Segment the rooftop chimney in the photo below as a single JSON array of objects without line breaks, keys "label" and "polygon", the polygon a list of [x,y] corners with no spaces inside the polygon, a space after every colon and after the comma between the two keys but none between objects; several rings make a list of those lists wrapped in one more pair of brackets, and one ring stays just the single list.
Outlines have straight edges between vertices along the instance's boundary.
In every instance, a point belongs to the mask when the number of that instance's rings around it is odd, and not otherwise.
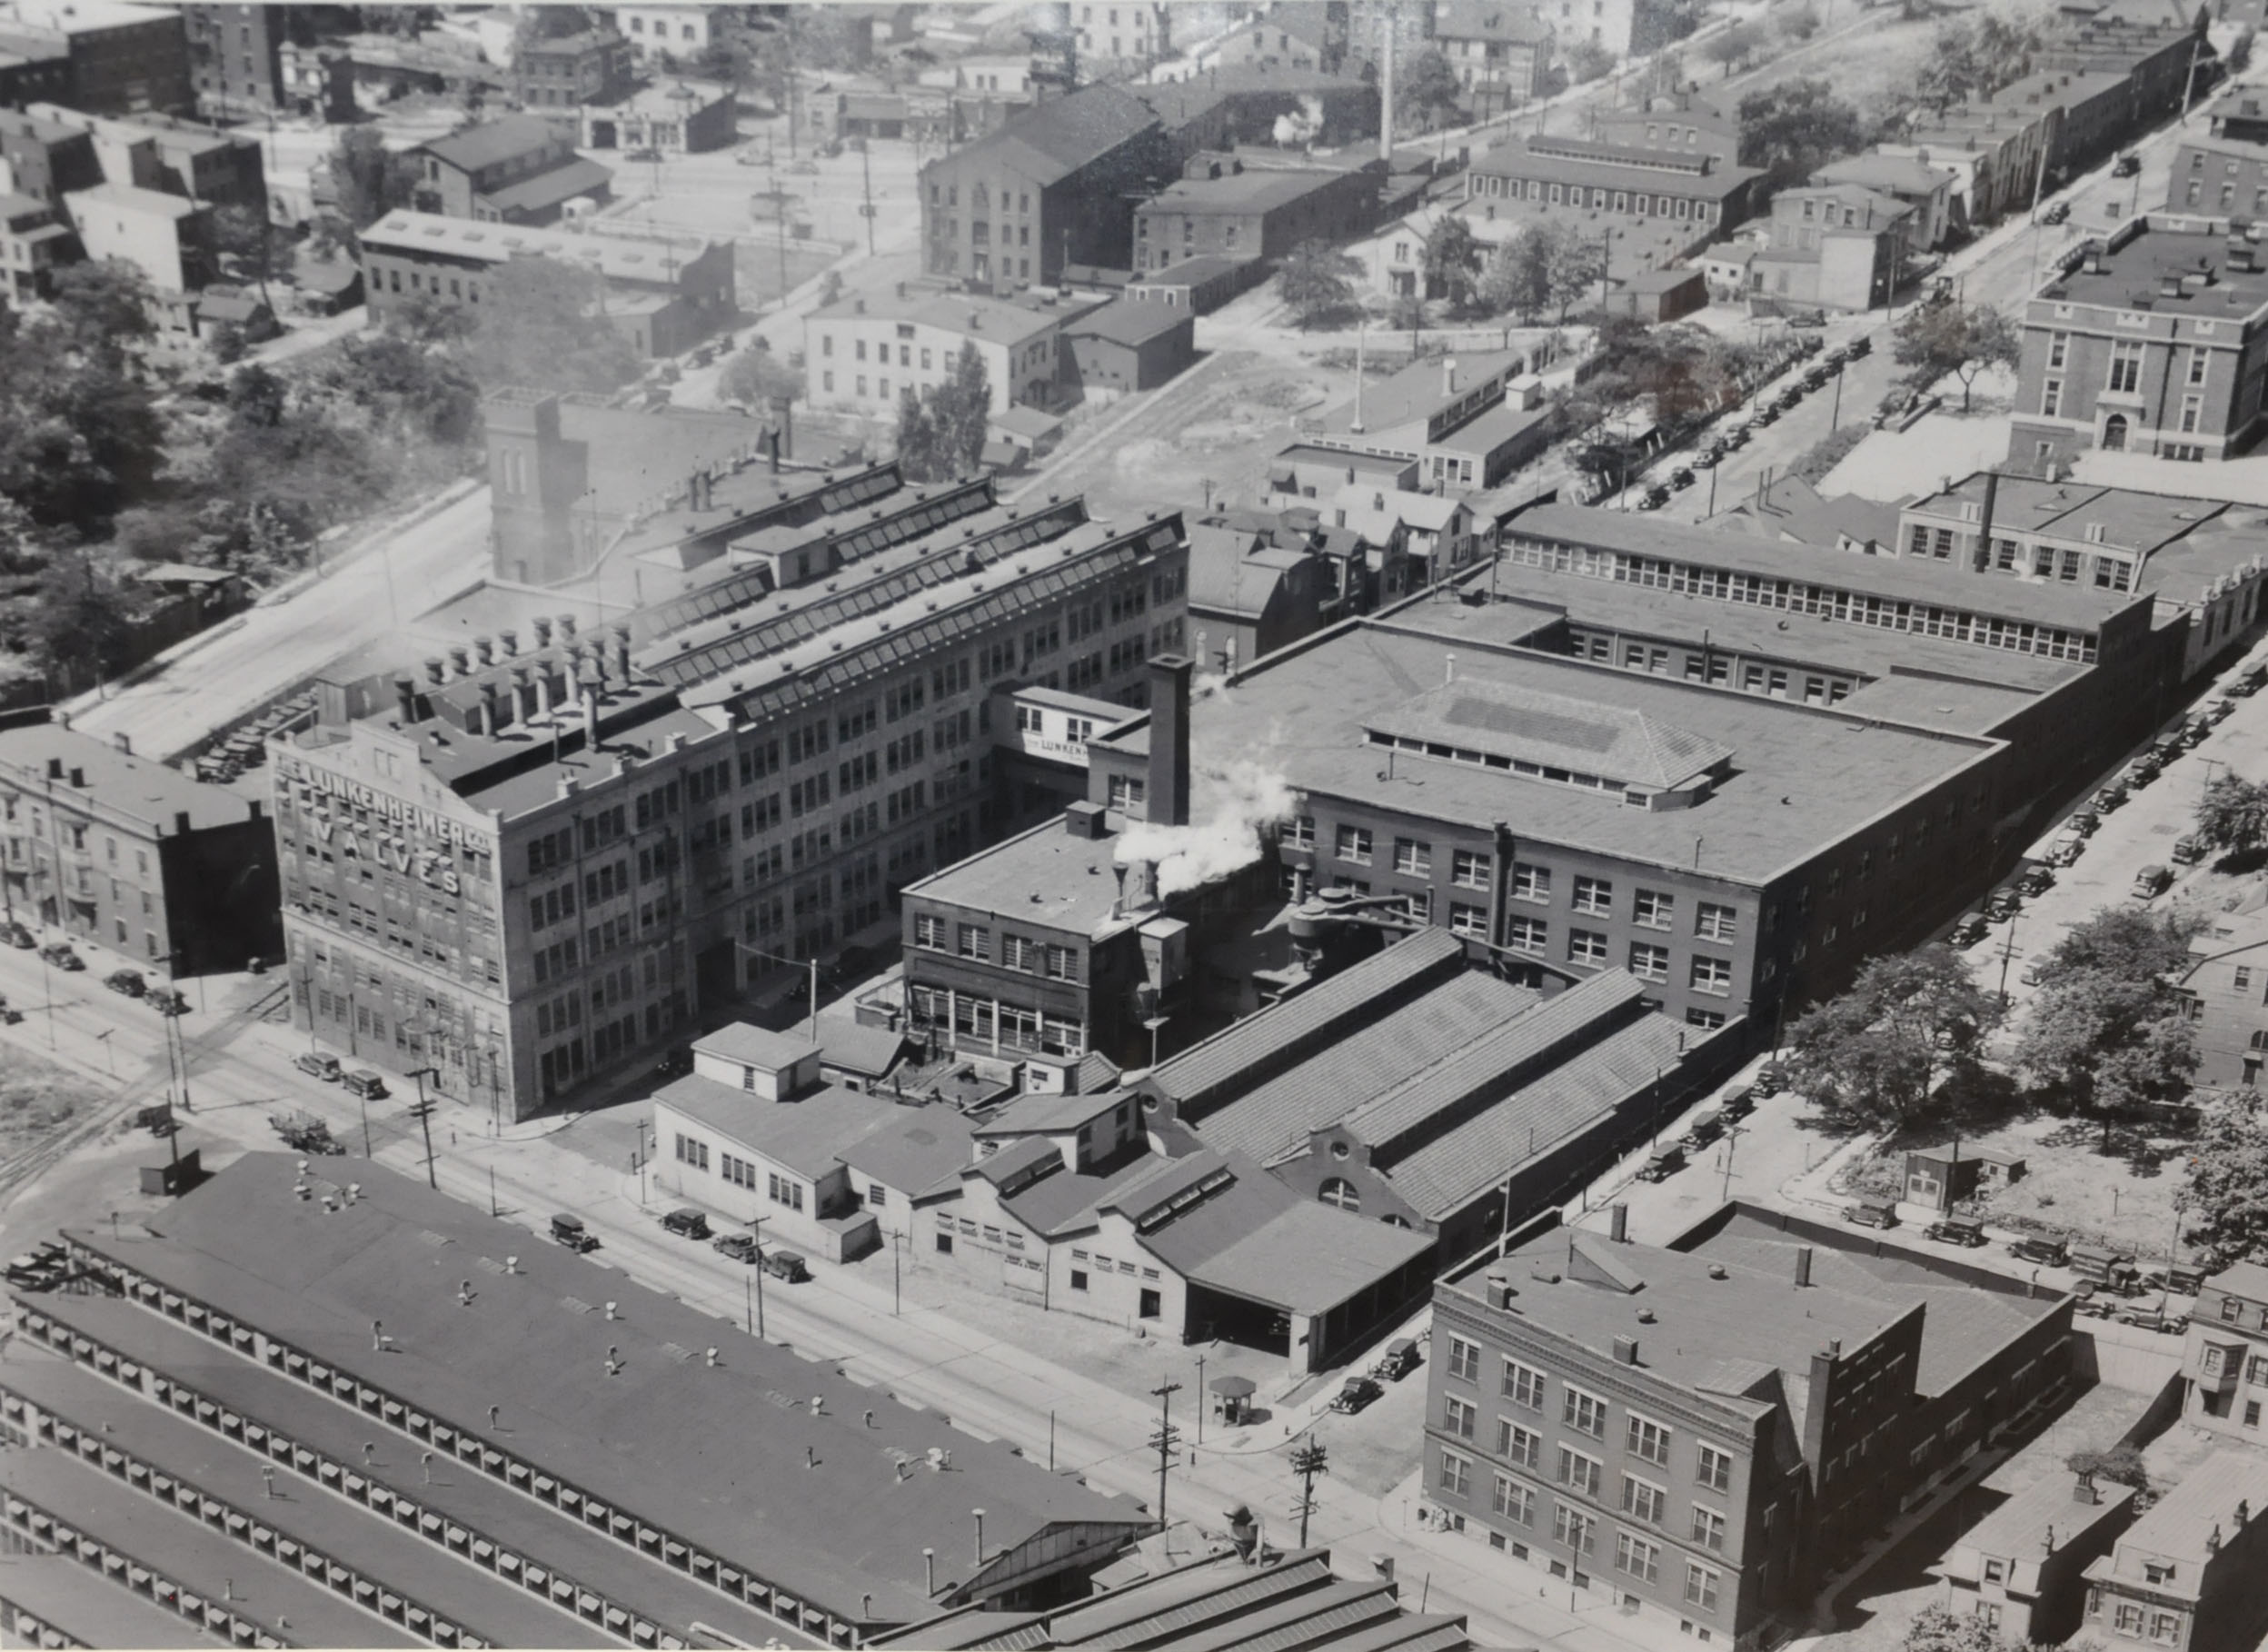
[{"label": "rooftop chimney", "polygon": [[503,657],[512,657],[518,654],[518,638],[516,631],[506,629],[498,632],[497,641]]},{"label": "rooftop chimney", "polygon": [[51,757],[47,763],[47,778],[52,781],[60,781],[64,776],[65,769],[63,761],[60,758]]},{"label": "rooftop chimney", "polygon": [[446,681],[446,662],[439,657],[432,657],[423,662],[428,682],[433,685],[440,685]]},{"label": "rooftop chimney", "polygon": [[185,835],[192,830],[192,817],[188,811],[178,811],[174,816],[175,830],[177,834]]},{"label": "rooftop chimney", "polygon": [[395,679],[394,687],[397,697],[399,722],[405,727],[416,722],[415,710],[416,688],[413,680],[406,678]]},{"label": "rooftop chimney", "polygon": [[85,789],[86,784],[84,767],[73,766],[69,772],[69,784],[75,789]]},{"label": "rooftop chimney", "polygon": [[1154,824],[1186,826],[1189,822],[1190,766],[1189,729],[1192,662],[1185,657],[1166,653],[1150,661],[1150,720],[1147,799],[1148,820]]},{"label": "rooftop chimney", "polygon": [[2074,1501],[2079,1504],[2092,1506],[2099,1502],[2099,1494],[2091,1475],[2081,1474],[2075,1478],[2074,1485]]},{"label": "rooftop chimney", "polygon": [[1455,357],[1444,357],[1443,367],[1442,393],[1447,396],[1455,394],[1457,387],[1457,363]]},{"label": "rooftop chimney", "polygon": [[572,642],[576,635],[576,621],[572,614],[562,613],[555,617],[554,622],[557,636],[562,645]]},{"label": "rooftop chimney", "polygon": [[541,651],[552,647],[552,624],[550,619],[537,616],[531,623],[536,650]]},{"label": "rooftop chimney", "polygon": [[131,755],[133,751],[130,734],[124,731],[114,731],[112,738],[115,749],[124,753]]},{"label": "rooftop chimney", "polygon": [[499,730],[498,706],[498,685],[492,682],[483,682],[480,686],[482,722],[482,731],[492,738]]},{"label": "rooftop chimney", "polygon": [[469,657],[467,649],[461,645],[450,647],[447,651],[451,679],[460,679],[469,674]]},{"label": "rooftop chimney", "polygon": [[626,687],[632,681],[631,649],[631,634],[628,626],[618,624],[612,630],[616,672]]},{"label": "rooftop chimney", "polygon": [[1610,1205],[1610,1239],[1616,1243],[1626,1242],[1628,1209],[1626,1202],[1617,1201]]},{"label": "rooftop chimney", "polygon": [[1635,1367],[1638,1363],[1637,1357],[1638,1345],[1635,1339],[1618,1336],[1613,1339],[1613,1356],[1616,1362]]},{"label": "rooftop chimney", "polygon": [[1812,1247],[1804,1245],[1796,1247],[1795,1256],[1795,1283],[1799,1288],[1808,1288],[1812,1280],[1813,1251]]},{"label": "rooftop chimney", "polygon": [[487,636],[474,638],[472,646],[474,658],[480,666],[484,668],[495,664],[495,652],[492,639]]}]

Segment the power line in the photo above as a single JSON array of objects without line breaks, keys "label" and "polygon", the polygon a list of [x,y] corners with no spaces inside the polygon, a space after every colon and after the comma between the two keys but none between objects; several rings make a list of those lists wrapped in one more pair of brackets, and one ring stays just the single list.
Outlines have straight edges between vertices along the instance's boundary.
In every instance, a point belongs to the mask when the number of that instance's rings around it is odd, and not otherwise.
[{"label": "power line", "polygon": [[1167,1490],[1168,1476],[1179,1437],[1179,1430],[1170,1422],[1170,1397],[1183,1387],[1178,1382],[1169,1382],[1152,1389],[1150,1393],[1160,1399],[1160,1419],[1148,1444],[1159,1453],[1159,1478],[1158,1516],[1160,1530],[1167,1525]]},{"label": "power line", "polygon": [[1328,1473],[1326,1448],[1319,1442],[1310,1441],[1296,1448],[1291,1454],[1291,1468],[1302,1478],[1301,1495],[1293,1507],[1300,1520],[1298,1545],[1303,1549],[1307,1547],[1309,1518],[1318,1507],[1313,1492],[1315,1478]]}]

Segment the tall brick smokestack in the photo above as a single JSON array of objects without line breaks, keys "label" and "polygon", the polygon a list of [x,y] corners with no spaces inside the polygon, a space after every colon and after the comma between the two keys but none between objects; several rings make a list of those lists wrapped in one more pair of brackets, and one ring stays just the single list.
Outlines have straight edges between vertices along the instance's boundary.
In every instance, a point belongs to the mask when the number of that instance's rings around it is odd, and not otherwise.
[{"label": "tall brick smokestack", "polygon": [[1150,661],[1150,722],[1146,815],[1149,824],[1178,827],[1189,825],[1190,782],[1189,716],[1193,662],[1186,657],[1167,653]]}]

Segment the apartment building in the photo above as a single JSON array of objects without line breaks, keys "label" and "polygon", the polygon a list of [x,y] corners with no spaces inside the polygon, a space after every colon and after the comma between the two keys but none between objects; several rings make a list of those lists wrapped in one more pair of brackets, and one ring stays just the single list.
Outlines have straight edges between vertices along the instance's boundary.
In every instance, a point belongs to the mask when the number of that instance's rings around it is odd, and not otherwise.
[{"label": "apartment building", "polygon": [[1854,1558],[1880,1525],[2060,1388],[2069,1374],[2069,1299],[2032,1296],[2005,1277],[1886,1246],[1851,1244],[1844,1231],[1776,1212],[1729,1204],[1666,1248],[1628,1243],[1619,1229],[1547,1231],[1469,1274],[1437,1286],[1424,1448],[1426,1497],[1444,1521],[1589,1597],[1694,1637],[1749,1647],[1767,1642],[1780,1617],[1805,1618],[1817,1581]]},{"label": "apartment building", "polygon": [[1472,119],[1485,121],[1547,95],[1556,35],[1537,8],[1502,0],[1439,0],[1434,9],[1434,41],[1466,97]]},{"label": "apartment building", "polygon": [[2253,1261],[2237,1261],[2205,1280],[2185,1339],[2183,1375],[2187,1380],[2183,1413],[2185,1419],[2203,1428],[2242,1439],[2259,1440],[2268,1425],[2268,1267]]},{"label": "apartment building", "polygon": [[636,50],[626,37],[612,30],[594,28],[566,35],[523,43],[512,63],[516,94],[523,108],[562,124],[576,122],[581,105],[614,104],[628,95],[633,84]]},{"label": "apartment building", "polygon": [[0,4],[0,55],[60,65],[61,89],[52,70],[29,78],[46,95],[90,114],[120,114],[146,111],[188,113],[195,107],[184,19],[177,9],[128,0],[6,0]]},{"label": "apartment building", "polygon": [[80,255],[76,235],[53,207],[29,195],[0,193],[0,278],[9,296],[19,303],[46,296],[51,290],[52,272],[60,265],[75,261]]},{"label": "apartment building", "polygon": [[2247,450],[2260,428],[2263,377],[2268,375],[2268,267],[2250,234],[2225,219],[2165,219],[2145,214],[2103,240],[2090,238],[2071,254],[2025,306],[2010,464],[2045,477],[2059,473],[2080,450],[2129,451],[2197,462],[2234,456]]},{"label": "apartment building", "polygon": [[135,756],[124,745],[78,732],[39,713],[16,713],[0,732],[0,836],[5,837],[0,880],[14,921],[88,941],[175,978],[242,970],[249,960],[278,956],[276,848],[264,805],[195,781],[166,765]]},{"label": "apartment building", "polygon": [[284,5],[210,3],[181,5],[199,113],[214,117],[264,114],[288,109],[292,104],[282,65],[282,48],[292,26],[293,8]]},{"label": "apartment building", "polygon": [[563,134],[537,113],[508,115],[422,145],[411,157],[418,169],[420,209],[452,218],[489,223],[541,225],[556,222],[568,200],[582,195],[607,200],[612,173],[604,166],[574,154],[571,134]]},{"label": "apartment building", "polygon": [[991,691],[1009,683],[1077,682],[1100,697],[1138,696],[1155,628],[1179,616],[1187,554],[1178,518],[1091,523],[1076,498],[1031,511],[998,507],[984,483],[910,490],[882,467],[813,483],[801,497],[813,508],[772,515],[701,562],[682,591],[587,632],[570,615],[477,636],[423,661],[368,659],[324,694],[318,726],[278,748],[273,771],[298,1023],[353,1058],[402,1071],[430,1066],[443,1093],[511,1119],[642,1060],[690,1020],[863,937],[895,931],[895,893],[920,873],[963,856],[993,833]]},{"label": "apartment building", "polygon": [[1767,240],[1746,263],[1745,292],[1753,298],[1857,312],[1890,302],[1914,245],[1916,209],[1885,194],[1853,183],[1820,184],[1781,191],[1773,197]]}]

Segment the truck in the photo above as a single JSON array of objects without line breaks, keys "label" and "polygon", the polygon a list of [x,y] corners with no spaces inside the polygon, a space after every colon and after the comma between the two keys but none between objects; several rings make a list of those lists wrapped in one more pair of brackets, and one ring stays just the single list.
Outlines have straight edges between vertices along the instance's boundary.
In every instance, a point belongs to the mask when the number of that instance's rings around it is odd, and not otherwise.
[{"label": "truck", "polygon": [[2133,899],[2145,902],[2154,899],[2171,886],[2174,876],[2168,868],[2160,864],[2151,864],[2142,868],[2136,874],[2130,892]]}]

